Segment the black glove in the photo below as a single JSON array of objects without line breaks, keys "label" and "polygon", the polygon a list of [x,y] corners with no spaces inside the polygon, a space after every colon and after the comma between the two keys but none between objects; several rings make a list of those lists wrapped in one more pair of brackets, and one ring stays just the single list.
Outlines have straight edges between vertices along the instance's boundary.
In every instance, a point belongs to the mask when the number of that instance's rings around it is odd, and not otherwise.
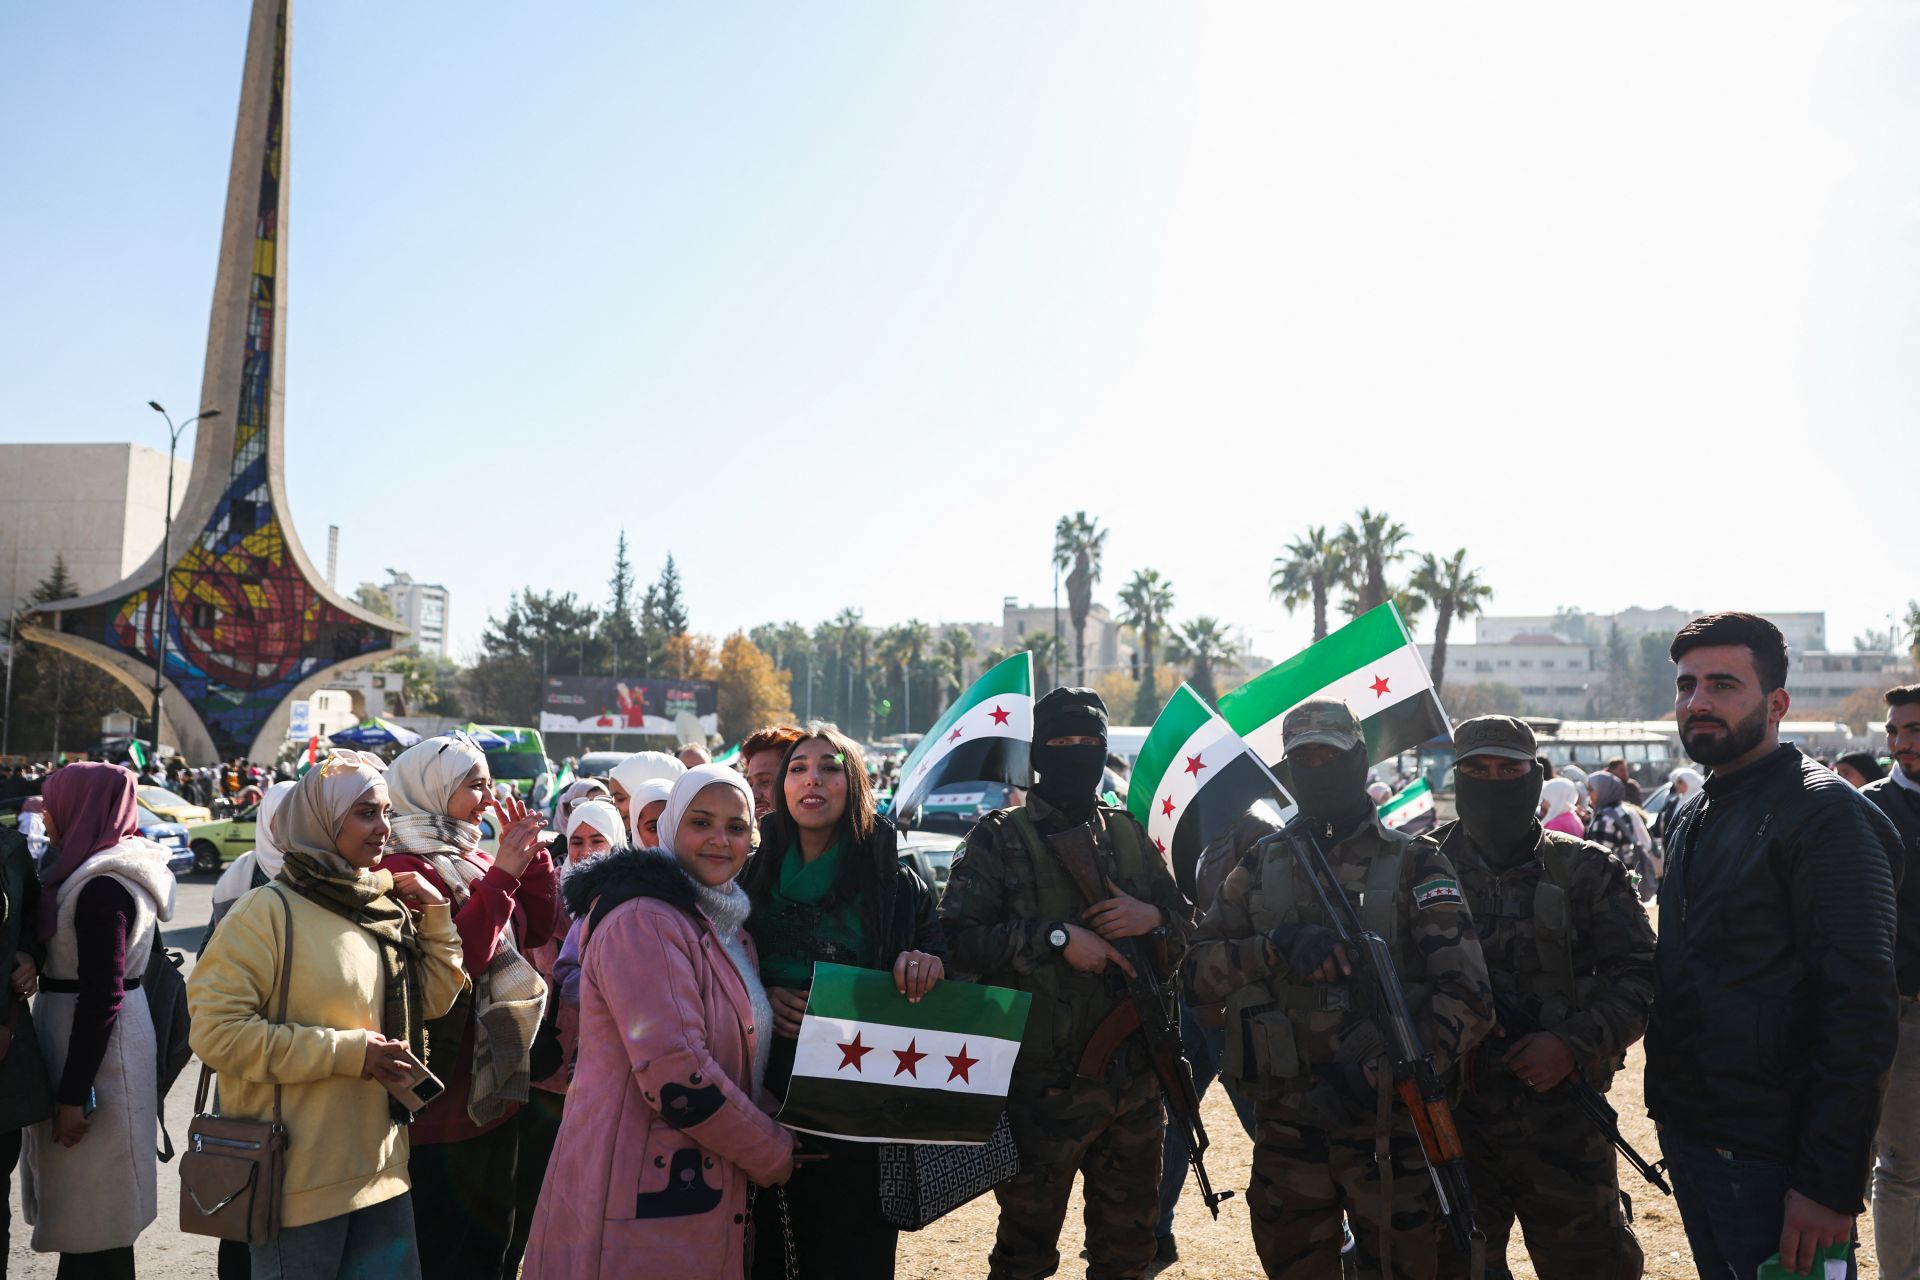
[{"label": "black glove", "polygon": [[1268,941],[1276,953],[1286,958],[1290,974],[1297,980],[1304,981],[1331,958],[1339,941],[1338,934],[1328,926],[1308,922],[1278,926],[1267,934]]}]

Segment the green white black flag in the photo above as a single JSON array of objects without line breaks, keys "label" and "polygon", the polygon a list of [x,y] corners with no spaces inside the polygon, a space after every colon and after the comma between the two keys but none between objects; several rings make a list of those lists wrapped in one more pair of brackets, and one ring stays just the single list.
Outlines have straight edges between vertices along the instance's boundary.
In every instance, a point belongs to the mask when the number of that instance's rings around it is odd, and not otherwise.
[{"label": "green white black flag", "polygon": [[1262,759],[1273,766],[1283,757],[1281,726],[1287,712],[1309,698],[1319,696],[1343,699],[1359,718],[1373,764],[1432,739],[1450,735],[1450,726],[1431,682],[1428,667],[1391,601],[1371,611],[1220,699],[1220,714]]},{"label": "green white black flag", "polygon": [[1032,997],[1026,992],[950,980],[938,982],[916,1005],[898,993],[891,973],[817,962],[798,1039],[790,1086],[777,1121],[797,1130],[856,1141],[983,1144],[990,1138],[1003,1108]]},{"label": "green white black flag", "polygon": [[1269,801],[1279,822],[1291,817],[1295,806],[1266,767],[1229,725],[1183,682],[1157,718],[1137,758],[1128,789],[1128,808],[1147,830],[1150,840],[1167,860],[1184,893],[1193,897],[1195,863],[1206,845],[1257,802]]},{"label": "green white black flag", "polygon": [[981,675],[940,717],[903,763],[890,814],[900,824],[910,826],[928,795],[946,782],[998,782],[1024,788],[1030,785],[1030,755],[1033,699],[1031,654],[1023,652],[1003,661]]}]

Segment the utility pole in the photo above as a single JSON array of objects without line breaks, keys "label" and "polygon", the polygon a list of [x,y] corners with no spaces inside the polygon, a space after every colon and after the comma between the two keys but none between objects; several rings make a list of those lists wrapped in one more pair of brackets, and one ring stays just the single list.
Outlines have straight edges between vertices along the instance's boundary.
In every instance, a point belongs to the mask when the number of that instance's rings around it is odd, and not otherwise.
[{"label": "utility pole", "polygon": [[162,573],[158,588],[160,608],[156,644],[150,763],[157,767],[160,757],[160,739],[164,670],[169,639],[172,574],[171,553],[171,527],[173,519],[174,468],[178,442],[182,433],[195,422],[220,417],[220,410],[206,406],[196,415],[175,426],[167,412],[158,402],[149,400],[149,407],[160,414],[167,423],[170,438],[163,532]]}]

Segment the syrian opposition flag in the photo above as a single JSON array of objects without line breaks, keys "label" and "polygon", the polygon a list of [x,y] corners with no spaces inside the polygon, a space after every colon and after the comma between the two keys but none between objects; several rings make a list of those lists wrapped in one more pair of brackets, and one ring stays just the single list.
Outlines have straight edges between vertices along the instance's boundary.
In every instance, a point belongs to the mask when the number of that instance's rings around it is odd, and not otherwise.
[{"label": "syrian opposition flag", "polygon": [[1426,779],[1422,778],[1391,797],[1377,808],[1382,824],[1389,829],[1409,829],[1412,833],[1420,829],[1419,819],[1433,814],[1435,806],[1431,789]]},{"label": "syrian opposition flag", "polygon": [[1264,800],[1274,806],[1276,819],[1286,821],[1295,807],[1264,764],[1240,737],[1183,682],[1158,716],[1136,760],[1128,791],[1128,808],[1147,830],[1150,841],[1168,861],[1183,892],[1193,897],[1196,862],[1204,847],[1255,803]]},{"label": "syrian opposition flag", "polygon": [[916,1005],[898,993],[891,973],[817,962],[798,1040],[790,1087],[777,1121],[799,1131],[863,1142],[983,1144],[991,1137],[1003,1108],[1032,997],[1026,992],[949,980],[940,981]]},{"label": "syrian opposition flag", "polygon": [[1450,726],[1431,683],[1429,668],[1391,601],[1371,611],[1220,699],[1220,715],[1268,765],[1277,765],[1283,755],[1282,722],[1288,710],[1315,696],[1342,699],[1354,710],[1365,736],[1370,763],[1377,763],[1438,736],[1450,736]]},{"label": "syrian opposition flag", "polygon": [[925,735],[903,764],[890,813],[899,823],[910,824],[930,792],[949,782],[997,782],[1025,788],[1030,785],[1030,755],[1033,699],[1031,654],[1022,652],[987,670],[956,700]]}]

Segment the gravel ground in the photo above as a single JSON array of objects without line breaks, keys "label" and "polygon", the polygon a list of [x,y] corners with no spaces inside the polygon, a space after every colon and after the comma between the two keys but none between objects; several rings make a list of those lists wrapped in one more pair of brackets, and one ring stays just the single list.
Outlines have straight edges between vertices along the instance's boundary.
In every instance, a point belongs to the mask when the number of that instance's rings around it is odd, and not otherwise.
[{"label": "gravel ground", "polygon": [[[1259,1275],[1244,1200],[1238,1196],[1224,1203],[1219,1221],[1212,1221],[1190,1181],[1174,1224],[1182,1259],[1160,1274],[1168,1280],[1238,1280]],[[898,1271],[899,1280],[957,1280],[984,1275],[995,1226],[996,1202],[987,1195],[918,1233],[901,1236]],[[139,1274],[148,1280],[180,1280],[214,1275],[213,1243],[178,1232],[178,1180],[171,1165],[159,1170],[159,1218],[137,1245]],[[1695,1275],[1678,1215],[1671,1202],[1629,1172],[1627,1190],[1633,1198],[1648,1280],[1692,1280]],[[1210,1092],[1203,1113],[1213,1146],[1207,1166],[1217,1188],[1246,1188],[1252,1151],[1223,1092]],[[1611,1095],[1630,1139],[1643,1154],[1654,1155],[1659,1147],[1642,1105],[1643,1056],[1635,1048]],[[182,879],[174,920],[167,929],[167,944],[187,951],[189,966],[209,912],[212,876],[192,876]],[[14,1227],[8,1274],[14,1277],[53,1277],[55,1259],[26,1249],[29,1231],[20,1220],[17,1184],[9,1195]],[[168,1097],[165,1111],[176,1142],[184,1133],[199,1069],[191,1062]],[[1085,1240],[1076,1190],[1060,1243],[1063,1277],[1083,1274],[1077,1255]],[[1873,1248],[1870,1217],[1860,1219],[1862,1280],[1878,1280],[1879,1270]],[[1535,1280],[1535,1272],[1516,1241],[1511,1267],[1519,1280]]]}]

